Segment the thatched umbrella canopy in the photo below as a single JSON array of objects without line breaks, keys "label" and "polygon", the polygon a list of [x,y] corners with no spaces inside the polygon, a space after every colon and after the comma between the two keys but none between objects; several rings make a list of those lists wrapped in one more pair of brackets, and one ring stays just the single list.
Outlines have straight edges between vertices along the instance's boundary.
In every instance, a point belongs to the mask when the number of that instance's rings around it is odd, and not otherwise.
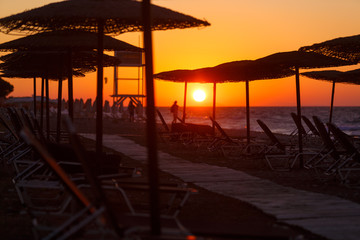
[{"label": "thatched umbrella canopy", "polygon": [[[34,79],[34,95],[33,93],[34,114],[36,114],[35,110],[37,106],[36,101],[36,77],[42,77],[42,82],[40,112],[40,128],[43,129],[43,114],[44,92],[44,88],[46,85],[46,128],[47,136],[49,137],[50,130],[49,111],[49,80],[54,80],[59,81],[59,86],[62,85],[62,80],[67,77],[67,73],[63,72],[64,73],[59,73],[58,69],[56,69],[52,68],[52,70],[48,69],[40,68],[34,68],[34,67],[26,69],[16,67],[17,66],[15,62],[13,67],[8,63],[6,69],[2,68],[2,64],[0,64],[0,68],[2,73],[1,76],[8,78],[30,78]],[[74,76],[81,77],[85,77],[83,68],[80,72],[76,70],[72,71]],[[89,69],[89,71],[93,71],[96,69]],[[59,106],[59,100],[58,103]]]},{"label": "thatched umbrella canopy", "polygon": [[[7,51],[30,50],[37,50],[41,51],[58,50],[87,51],[97,49],[97,34],[92,32],[88,32],[79,30],[63,30],[57,31],[44,32],[24,37],[0,44],[0,51]],[[127,43],[109,36],[104,35],[104,49],[114,51],[142,51],[142,49]]]},{"label": "thatched umbrella canopy", "polygon": [[340,80],[340,79],[344,72],[336,70],[325,70],[321,71],[316,71],[304,72],[300,74],[309,78],[318,80],[329,81],[331,82]]},{"label": "thatched umbrella canopy", "polygon": [[[143,25],[141,11],[141,2],[130,0],[68,0],[50,4],[7,17],[0,19],[0,26],[8,31],[17,30],[21,31],[40,32],[49,29],[63,30],[64,29],[82,29],[87,31],[98,32],[99,19],[103,21],[104,29],[104,33],[117,34],[128,32],[143,31]],[[157,30],[180,29],[211,25],[206,21],[200,20],[195,18],[160,6],[151,5],[152,23],[152,30]]]},{"label": "thatched umbrella canopy", "polygon": [[[15,69],[39,69],[40,73],[42,68],[43,77],[45,77],[46,69],[53,70],[51,73],[55,73],[56,71],[64,77],[68,77],[63,73],[67,73],[68,69],[67,52],[65,51],[20,51],[9,54],[0,57],[0,60],[4,62],[0,64],[0,69],[5,69],[9,67]],[[94,71],[96,70],[95,67],[97,63],[97,53],[93,51],[79,51],[75,52],[74,51],[72,64],[73,70],[84,73]],[[104,55],[104,66],[109,67],[114,65],[119,64],[119,60],[112,56]]]},{"label": "thatched umbrella canopy", "polygon": [[[215,113],[216,83],[237,82],[246,82],[246,100],[247,118],[246,116],[247,124],[247,140],[250,144],[250,124],[249,81],[281,78],[294,75],[294,71],[287,67],[266,63],[258,63],[257,61],[249,60],[245,60],[241,61],[237,61],[221,64],[214,67],[203,68],[194,70],[177,70],[159,73],[155,75],[155,78],[177,82],[185,82],[186,87],[187,82],[210,83],[214,83],[213,106],[213,117],[215,120]],[[184,108],[186,105],[186,95],[185,93]],[[184,119],[185,114],[183,116]]]},{"label": "thatched umbrella canopy", "polygon": [[[6,78],[28,78],[32,79],[37,77],[41,77],[48,76],[49,81],[50,80],[56,80],[56,82],[59,78],[58,70],[56,73],[52,72],[49,72],[45,73],[44,69],[37,69],[27,70],[17,69],[7,68],[9,69],[1,70],[1,76],[5,77]],[[73,71],[74,76],[79,77],[84,77],[85,75],[81,72],[74,70],[76,71]],[[65,73],[62,75],[59,77],[63,80],[67,77]],[[0,67],[1,69],[1,65],[0,63]]]},{"label": "thatched umbrella canopy", "polygon": [[13,85],[8,82],[4,80],[0,77],[0,97],[5,97],[12,92],[14,88]]},{"label": "thatched umbrella canopy", "polygon": [[360,69],[355,69],[357,70],[352,70],[344,72],[335,70],[318,71],[314,71],[301,73],[301,75],[314,79],[332,82],[332,90],[330,107],[329,122],[332,122],[333,108],[335,89],[335,85],[336,83],[340,83],[351,84],[360,85]]},{"label": "thatched umbrella canopy", "polygon": [[[57,138],[59,141],[60,135],[61,111],[58,110],[61,109],[62,91],[62,81],[68,74],[69,69],[67,66],[68,63],[67,58],[67,52],[59,51],[43,51],[39,52],[35,51],[20,51],[0,57],[0,60],[5,62],[0,64],[0,70],[3,70],[9,76],[26,77],[30,77],[34,78],[34,99],[36,96],[36,85],[35,81],[36,77],[40,77],[48,79],[54,79],[58,80],[58,105],[57,128]],[[71,69],[71,74],[75,73],[75,75],[83,76],[87,72],[95,71],[96,60],[97,56],[96,52],[86,51],[88,52],[81,51],[83,52],[75,52],[73,58],[73,69]],[[118,58],[106,55],[104,58],[104,66],[113,66],[119,63]],[[48,117],[47,113],[47,129],[49,133]],[[36,109],[36,99],[34,102],[34,106]],[[42,120],[42,113],[41,118]]]},{"label": "thatched umbrella canopy", "polygon": [[[289,51],[291,52],[282,52],[273,54],[256,60],[257,62],[262,63],[268,63],[282,66],[290,68],[295,69],[296,75],[296,85],[297,107],[297,114],[299,119],[301,119],[301,110],[300,91],[299,68],[307,69],[316,68],[333,67],[349,65],[354,64],[351,62],[326,56],[313,52]],[[298,135],[299,145],[299,152],[302,153],[302,135],[300,130]],[[302,158],[300,161],[300,165],[302,168],[303,164]]]},{"label": "thatched umbrella canopy", "polygon": [[351,62],[356,63],[360,62],[360,35],[353,35],[355,36],[342,37],[329,40],[319,43],[314,44],[310,46],[305,46],[300,48],[299,51],[302,51],[319,53],[326,56],[338,58],[344,60],[350,61]]},{"label": "thatched umbrella canopy", "polygon": [[[42,51],[57,50],[68,51],[68,61],[67,65],[68,69],[68,96],[69,100],[68,105],[69,116],[73,119],[73,98],[72,67],[72,56],[74,51],[89,51],[97,48],[97,33],[89,32],[78,30],[63,30],[61,31],[57,31],[45,32],[36,34],[21,38],[1,44],[0,45],[0,51],[12,51],[37,50]],[[141,49],[125,42],[116,39],[109,36],[104,36],[104,49],[118,51],[141,51]]]}]

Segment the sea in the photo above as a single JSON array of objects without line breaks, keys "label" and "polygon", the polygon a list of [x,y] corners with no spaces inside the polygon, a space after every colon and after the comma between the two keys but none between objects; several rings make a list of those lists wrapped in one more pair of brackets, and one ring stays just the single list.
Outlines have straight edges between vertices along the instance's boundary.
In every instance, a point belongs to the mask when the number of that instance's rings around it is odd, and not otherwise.
[{"label": "sea", "polygon": [[[251,131],[262,131],[255,120],[260,119],[267,124],[270,129],[275,133],[290,134],[295,128],[295,124],[290,115],[292,112],[297,113],[296,107],[250,107],[250,127]],[[349,135],[360,136],[360,107],[334,107],[332,118],[332,122]],[[216,107],[216,120],[222,127],[228,129],[246,129],[246,107]],[[212,107],[186,107],[186,122],[200,124],[211,125],[211,121],[208,116],[212,116]],[[312,122],[312,116],[318,116],[324,123],[329,122],[330,107],[301,107],[302,115],[307,116]],[[169,107],[159,107],[159,109],[167,123],[170,124],[172,120],[172,115]],[[182,118],[182,107],[179,110],[179,117]]]}]

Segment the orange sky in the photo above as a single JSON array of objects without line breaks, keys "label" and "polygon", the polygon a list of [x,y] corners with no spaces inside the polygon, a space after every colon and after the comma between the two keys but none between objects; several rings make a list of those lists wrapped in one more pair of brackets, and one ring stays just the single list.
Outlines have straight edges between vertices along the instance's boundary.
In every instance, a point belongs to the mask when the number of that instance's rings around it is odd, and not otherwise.
[{"label": "orange sky", "polygon": [[[152,0],[153,3],[162,6],[209,21],[212,25],[206,28],[162,31],[153,33],[154,49],[154,73],[178,69],[192,69],[213,66],[230,61],[260,58],[276,52],[297,50],[299,47],[334,38],[359,34],[358,27],[360,20],[358,12],[360,8],[360,1],[356,0],[339,1],[335,0],[305,0],[299,1],[277,0]],[[250,82],[250,105],[255,106],[296,106],[295,91],[295,81],[294,77],[283,79]],[[311,80],[301,76],[301,89],[302,105],[328,106],[330,102],[331,84],[326,82]],[[217,85],[217,106],[245,106],[245,91],[243,83],[227,83]],[[168,106],[176,99],[182,106],[184,84],[161,81],[155,81],[156,101],[157,106]],[[203,106],[212,104],[212,84],[188,84],[188,106]],[[0,0],[0,18],[52,2],[58,2],[49,0],[14,0],[10,1]],[[358,106],[360,102],[360,86],[337,84],[336,89],[335,105],[342,106]],[[74,79],[74,97],[79,98],[94,98],[96,93],[96,74],[92,73],[83,78]],[[16,87],[11,96],[32,96],[32,79],[7,79]],[[108,78],[108,83],[104,87],[104,98],[111,101],[110,96],[113,92],[113,69],[107,68],[104,75]],[[141,33],[128,33],[116,37],[138,46]],[[136,82],[123,82],[118,85],[122,93],[137,93]],[[207,99],[202,103],[195,102],[190,95],[198,88],[203,88],[207,94]],[[10,35],[0,34],[0,42],[4,42],[20,37],[19,35]],[[51,98],[57,98],[56,83],[50,85]],[[128,76],[134,77],[134,73],[127,73],[128,69],[121,69],[121,77]],[[63,97],[67,98],[66,83]]]}]

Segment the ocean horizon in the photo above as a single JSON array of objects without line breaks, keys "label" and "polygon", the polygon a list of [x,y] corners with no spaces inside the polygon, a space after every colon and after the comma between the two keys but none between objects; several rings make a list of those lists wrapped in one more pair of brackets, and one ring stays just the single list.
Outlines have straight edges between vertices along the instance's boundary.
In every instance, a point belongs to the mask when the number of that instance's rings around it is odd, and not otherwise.
[{"label": "ocean horizon", "polygon": [[[297,110],[296,106],[280,106],[282,107],[265,106],[261,107],[255,106],[250,108],[250,129],[253,131],[262,131],[256,121],[258,118],[265,122],[272,131],[276,133],[288,134],[292,132],[296,127],[290,115],[293,111],[296,114]],[[349,135],[360,135],[360,106],[335,106],[333,110],[332,122]],[[246,107],[216,107],[216,120],[223,128],[230,129],[246,129]],[[208,116],[212,116],[212,107],[191,107],[186,107],[186,121],[190,123],[211,125],[211,121]],[[307,117],[312,121],[312,116],[318,116],[324,123],[329,122],[330,108],[329,106],[303,106],[301,109],[303,115]],[[158,107],[164,118],[169,125],[173,119],[170,111],[170,107]],[[182,114],[183,108],[179,108],[179,117],[182,118]]]}]

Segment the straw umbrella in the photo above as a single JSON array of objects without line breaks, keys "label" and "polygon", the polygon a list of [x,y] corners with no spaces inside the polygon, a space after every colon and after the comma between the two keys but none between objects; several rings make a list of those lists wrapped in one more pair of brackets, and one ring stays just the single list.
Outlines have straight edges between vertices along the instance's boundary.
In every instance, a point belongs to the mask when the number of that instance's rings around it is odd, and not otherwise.
[{"label": "straw umbrella", "polygon": [[[97,48],[97,34],[95,33],[76,30],[64,30],[62,31],[53,31],[36,34],[21,38],[0,44],[0,51],[36,50],[41,51],[57,50],[68,51],[68,56],[67,69],[68,75],[68,109],[70,118],[73,119],[73,98],[72,67],[72,56],[74,51],[89,51]],[[104,36],[104,50],[125,51],[141,51],[141,49],[132,45],[108,36]],[[34,78],[34,88],[36,85],[36,78]]]},{"label": "straw umbrella", "polygon": [[301,47],[298,51],[314,52],[319,53],[326,56],[333,57],[349,61],[357,64],[360,60],[360,35],[355,35],[353,36],[343,37],[337,38],[308,46]]},{"label": "straw umbrella", "polygon": [[[7,71],[7,75],[21,77],[34,77],[32,78],[41,77],[47,79],[54,79],[58,80],[58,101],[57,124],[57,139],[59,142],[60,132],[61,115],[62,85],[62,81],[68,74],[69,69],[66,65],[67,59],[67,52],[55,51],[43,51],[39,52],[35,51],[19,51],[17,52],[0,57],[0,60],[4,61],[4,63],[0,64],[0,70]],[[75,73],[75,76],[83,76],[87,72],[95,71],[94,65],[96,65],[96,52],[74,52],[73,65]],[[105,66],[113,66],[119,62],[115,57],[105,56]],[[47,95],[47,109],[46,120],[48,138],[49,136],[48,94]],[[48,92],[48,81],[46,84]],[[41,124],[42,122],[42,113],[41,115]],[[37,95],[35,91],[33,95]],[[72,68],[70,72],[73,72]]]},{"label": "straw umbrella", "polygon": [[[126,0],[119,1],[117,0],[70,0],[50,4],[7,17],[0,19],[0,28],[7,32],[15,30],[22,31],[41,32],[47,30],[80,29],[98,33],[98,69],[97,92],[97,113],[96,136],[97,142],[96,146],[97,152],[101,152],[102,146],[102,127],[103,73],[102,61],[103,47],[103,37],[104,33],[118,34],[126,32],[141,31],[143,27],[141,12],[141,3],[136,1]],[[152,30],[161,30],[205,26],[209,25],[209,23],[159,6],[151,5],[152,22],[151,27]]]},{"label": "straw umbrella", "polygon": [[249,82],[255,80],[259,80],[281,78],[293,75],[295,73],[287,67],[266,63],[262,63],[260,64],[252,60],[245,60],[241,61],[237,61],[221,64],[214,67],[203,68],[194,70],[177,70],[159,73],[155,75],[155,78],[177,82],[191,82],[210,83],[214,83],[213,106],[213,117],[215,120],[215,111],[216,83],[237,82],[245,82],[246,86],[246,111],[247,133],[247,142],[250,143],[250,114],[249,91]]},{"label": "straw umbrella", "polygon": [[13,85],[8,82],[4,80],[0,77],[0,97],[5,97],[12,92],[14,88]]},{"label": "straw umbrella", "polygon": [[[301,119],[301,111],[300,88],[299,68],[307,69],[316,68],[333,67],[349,65],[354,64],[351,62],[326,56],[313,52],[289,51],[291,52],[282,52],[273,54],[256,60],[259,63],[269,63],[286,67],[291,68],[295,70],[296,89],[297,109],[297,114],[299,119]],[[299,129],[298,139],[299,145],[299,152],[302,153],[302,134]],[[301,157],[300,162],[300,166],[303,167],[303,162]]]},{"label": "straw umbrella", "polygon": [[318,80],[322,80],[332,82],[332,90],[330,108],[329,118],[329,122],[332,122],[333,108],[335,89],[335,84],[338,83],[342,83],[360,85],[360,69],[356,69],[356,70],[347,71],[345,72],[334,70],[318,71],[314,71],[301,73],[301,75],[306,76],[306,77]]},{"label": "straw umbrella", "polygon": [[[92,32],[88,32],[79,30],[61,30],[57,31],[44,32],[35,34],[20,38],[0,44],[0,51],[36,50],[40,51],[44,50],[46,51],[53,50],[59,50],[86,51],[93,50],[97,48],[97,34]],[[141,51],[142,49],[125,42],[109,36],[105,35],[104,38],[104,50],[125,51]]]},{"label": "straw umbrella", "polygon": [[187,70],[177,70],[162,72],[155,74],[154,77],[161,80],[165,80],[175,82],[184,82],[185,86],[184,91],[184,103],[182,120],[185,122],[186,120],[186,107],[187,91],[187,87],[188,83],[213,83],[213,119],[215,119],[216,97],[216,83],[223,83],[229,80],[223,80],[215,77],[208,71],[212,68],[201,68],[203,69]]},{"label": "straw umbrella", "polygon": [[[318,53],[326,56],[333,57],[344,60],[349,61],[355,64],[360,62],[360,35],[352,35],[354,36],[341,37],[314,44],[309,46],[300,47],[299,51],[312,52]],[[357,70],[353,71],[355,72],[350,73],[351,71],[347,73],[339,72],[322,72],[306,75],[310,77],[321,77],[319,78],[325,80],[327,79],[333,81],[333,89],[331,106],[330,117],[329,119],[331,123],[332,113],[333,100],[335,85],[335,81],[338,81],[339,77],[341,78],[345,77],[346,81],[352,81],[349,77],[354,74],[356,78]],[[339,73],[341,76],[337,76]]]}]

